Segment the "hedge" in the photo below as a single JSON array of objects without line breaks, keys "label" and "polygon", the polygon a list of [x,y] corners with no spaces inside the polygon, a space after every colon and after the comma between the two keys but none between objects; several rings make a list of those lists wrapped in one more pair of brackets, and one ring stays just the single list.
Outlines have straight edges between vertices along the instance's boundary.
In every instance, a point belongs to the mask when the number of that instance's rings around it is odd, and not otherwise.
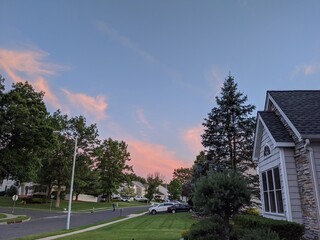
[{"label": "hedge", "polygon": [[237,229],[241,230],[248,229],[262,228],[269,229],[277,233],[281,239],[286,240],[301,240],[305,230],[304,225],[303,225],[293,222],[285,221],[281,220],[277,220],[261,217],[263,216],[243,215],[238,215],[233,219],[235,226],[235,230]]}]

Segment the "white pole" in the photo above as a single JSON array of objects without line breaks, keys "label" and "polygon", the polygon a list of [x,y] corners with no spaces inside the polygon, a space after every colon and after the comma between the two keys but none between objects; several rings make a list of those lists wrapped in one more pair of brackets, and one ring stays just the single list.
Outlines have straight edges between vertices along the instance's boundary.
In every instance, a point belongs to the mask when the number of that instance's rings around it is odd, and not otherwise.
[{"label": "white pole", "polygon": [[74,154],[73,158],[72,173],[71,179],[70,190],[68,206],[67,223],[66,229],[68,230],[70,229],[70,225],[71,209],[72,202],[73,196],[73,186],[74,180],[75,164],[77,148],[77,142],[78,138],[76,135],[75,140]]}]

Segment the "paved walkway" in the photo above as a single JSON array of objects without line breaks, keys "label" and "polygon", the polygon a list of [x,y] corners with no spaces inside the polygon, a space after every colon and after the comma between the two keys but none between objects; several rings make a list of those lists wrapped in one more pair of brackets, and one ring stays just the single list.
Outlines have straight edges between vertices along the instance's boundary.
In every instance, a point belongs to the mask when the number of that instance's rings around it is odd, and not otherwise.
[{"label": "paved walkway", "polygon": [[81,233],[98,229],[112,224],[120,222],[136,217],[141,216],[146,214],[148,212],[142,212],[144,213],[136,214],[132,214],[128,216],[125,218],[111,222],[106,223],[98,225],[84,229],[76,231],[63,234],[52,236],[44,238],[38,239],[39,240],[51,240],[60,238],[72,235]]}]

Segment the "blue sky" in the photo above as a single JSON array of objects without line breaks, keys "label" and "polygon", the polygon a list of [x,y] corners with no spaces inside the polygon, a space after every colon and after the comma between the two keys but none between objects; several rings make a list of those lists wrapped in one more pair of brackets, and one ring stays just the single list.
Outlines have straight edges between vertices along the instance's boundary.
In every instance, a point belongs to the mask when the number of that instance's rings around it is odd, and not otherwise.
[{"label": "blue sky", "polygon": [[182,166],[191,166],[201,148],[200,140],[201,124],[215,103],[214,97],[220,93],[220,88],[229,71],[234,76],[240,90],[248,96],[248,103],[256,105],[258,110],[263,110],[266,90],[320,89],[320,1],[261,1],[251,0],[209,1],[169,0],[137,1],[129,0],[114,1],[80,0],[30,1],[0,0],[0,73],[5,77],[8,87],[13,82],[29,80],[37,90],[46,91],[45,101],[51,113],[59,108],[70,116],[82,114],[92,123],[97,122],[101,139],[110,137],[128,142],[134,168],[138,175],[145,176],[156,171],[160,172],[166,180],[170,180],[173,169]]}]

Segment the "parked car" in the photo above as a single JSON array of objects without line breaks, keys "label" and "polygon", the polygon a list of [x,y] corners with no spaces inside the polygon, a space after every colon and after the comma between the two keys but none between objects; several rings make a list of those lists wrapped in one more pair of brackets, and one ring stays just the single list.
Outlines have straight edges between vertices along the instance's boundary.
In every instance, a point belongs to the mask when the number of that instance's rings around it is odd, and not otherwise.
[{"label": "parked car", "polygon": [[173,203],[160,203],[162,204],[158,204],[149,208],[149,214],[150,212],[153,216],[154,215],[161,212],[167,212],[168,207],[169,207],[173,205]]},{"label": "parked car", "polygon": [[147,198],[138,196],[133,199],[136,201],[142,202],[146,202],[149,200]]},{"label": "parked car", "polygon": [[184,204],[175,204],[167,208],[167,211],[172,213],[181,212],[188,212],[186,211],[192,212],[192,207],[188,205]]}]

